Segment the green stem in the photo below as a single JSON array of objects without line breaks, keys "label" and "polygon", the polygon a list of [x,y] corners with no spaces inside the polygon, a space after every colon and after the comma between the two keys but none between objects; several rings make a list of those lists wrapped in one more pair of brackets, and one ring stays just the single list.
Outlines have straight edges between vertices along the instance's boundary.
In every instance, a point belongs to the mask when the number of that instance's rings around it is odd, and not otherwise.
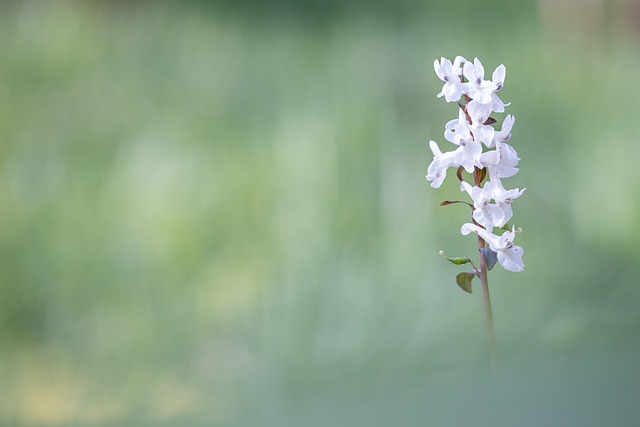
[{"label": "green stem", "polygon": [[[478,245],[480,256],[480,270],[479,275],[482,285],[483,301],[489,348],[492,371],[495,376],[496,372],[497,366],[496,349],[496,339],[491,304],[487,274],[488,272],[484,256],[480,250],[485,247],[485,241],[478,235]],[[473,174],[474,184],[479,187],[484,177],[479,175],[479,169],[475,167]],[[467,111],[466,104],[460,106],[464,112],[470,125],[472,124],[472,120]],[[467,105],[470,100],[467,99]],[[476,224],[475,219],[473,222]]]},{"label": "green stem", "polygon": [[[495,375],[497,366],[496,349],[496,339],[493,318],[490,296],[488,282],[486,262],[481,252],[480,255],[480,278],[482,286],[483,301],[487,331],[487,336],[488,340],[492,371]],[[478,236],[478,242],[479,248],[483,248],[485,244],[484,240]]]}]

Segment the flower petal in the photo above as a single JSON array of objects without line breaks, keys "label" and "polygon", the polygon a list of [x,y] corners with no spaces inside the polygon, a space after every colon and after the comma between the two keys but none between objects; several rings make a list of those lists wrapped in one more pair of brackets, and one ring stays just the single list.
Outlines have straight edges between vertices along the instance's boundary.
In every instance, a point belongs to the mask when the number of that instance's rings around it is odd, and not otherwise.
[{"label": "flower petal", "polygon": [[502,63],[501,65],[497,67],[494,71],[492,75],[492,82],[497,85],[496,91],[500,90],[504,84],[504,82],[506,75],[506,68]]},{"label": "flower petal", "polygon": [[438,145],[435,141],[431,140],[430,139],[429,145],[434,157],[439,157],[443,155],[442,151],[440,150]]},{"label": "flower petal", "polygon": [[475,221],[483,227],[488,230],[493,230],[493,220],[488,210],[480,209],[474,209],[472,216]]},{"label": "flower petal", "polygon": [[502,267],[506,270],[514,272],[518,272],[523,271],[525,266],[522,258],[524,251],[520,246],[513,246],[506,250],[497,252],[498,261]]},{"label": "flower petal", "polygon": [[492,250],[496,251],[499,243],[499,236],[496,235],[490,232],[485,229],[481,228],[474,224],[469,223],[465,223],[461,228],[461,232],[463,235],[467,235],[471,233],[474,233],[478,235],[487,242]]}]

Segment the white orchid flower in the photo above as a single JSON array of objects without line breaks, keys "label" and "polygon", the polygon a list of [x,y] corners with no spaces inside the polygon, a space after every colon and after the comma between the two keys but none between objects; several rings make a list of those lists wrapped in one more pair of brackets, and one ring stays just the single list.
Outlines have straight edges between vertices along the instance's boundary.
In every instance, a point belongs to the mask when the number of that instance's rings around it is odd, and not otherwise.
[{"label": "white orchid flower", "polygon": [[459,56],[454,59],[454,63],[452,65],[451,61],[443,57],[439,62],[436,58],[434,62],[434,68],[437,75],[441,80],[445,82],[441,91],[437,96],[438,97],[444,96],[447,102],[455,102],[459,101],[463,93],[466,92],[466,83],[462,83],[460,77],[462,70],[460,64],[467,61],[463,57]]},{"label": "white orchid flower", "polygon": [[482,104],[474,100],[467,104],[467,111],[473,123],[469,127],[475,139],[473,140],[484,143],[487,147],[491,147],[493,144],[495,130],[491,125],[484,125],[492,112],[490,104]]},{"label": "white orchid flower", "polygon": [[490,203],[493,197],[494,190],[491,182],[487,182],[484,187],[473,186],[463,181],[461,184],[461,189],[469,194],[473,202],[474,209],[472,216],[475,221],[487,230],[491,230],[495,227],[503,227],[512,215],[511,206],[493,203]]},{"label": "white orchid flower", "polygon": [[467,122],[464,112],[460,110],[458,119],[448,122],[445,127],[444,137],[448,140],[459,147],[454,151],[455,155],[455,163],[459,166],[463,166],[468,173],[473,173],[475,167],[482,168],[481,158],[482,150],[480,143],[474,140]]},{"label": "white orchid flower", "polygon": [[466,62],[463,67],[463,74],[468,80],[468,96],[481,104],[492,104],[492,95],[495,91],[497,86],[491,81],[484,80],[484,68],[479,59],[475,58],[473,63],[469,62]]},{"label": "white orchid flower", "polygon": [[474,233],[481,237],[497,255],[498,261],[502,267],[509,271],[516,272],[522,271],[525,267],[522,258],[524,252],[522,248],[513,244],[515,235],[515,227],[510,231],[506,231],[500,236],[494,234],[474,224],[466,223],[461,228],[461,233],[466,236],[470,233]]},{"label": "white orchid flower", "polygon": [[430,147],[434,155],[433,160],[429,166],[427,172],[426,179],[431,182],[431,186],[434,188],[439,188],[446,176],[447,169],[455,164],[455,153],[451,152],[443,153],[440,149],[436,142],[432,140],[430,143]]}]

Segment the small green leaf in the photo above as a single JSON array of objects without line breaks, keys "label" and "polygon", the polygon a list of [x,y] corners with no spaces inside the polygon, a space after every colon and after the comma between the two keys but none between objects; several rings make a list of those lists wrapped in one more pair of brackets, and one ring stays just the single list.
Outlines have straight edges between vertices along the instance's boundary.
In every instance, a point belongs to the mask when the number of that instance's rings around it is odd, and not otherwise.
[{"label": "small green leaf", "polygon": [[459,287],[464,291],[470,294],[472,293],[472,280],[476,274],[469,272],[461,272],[456,277],[456,281]]},{"label": "small green leaf", "polygon": [[451,258],[446,256],[443,251],[440,251],[440,255],[444,258],[448,260],[452,263],[456,265],[463,265],[471,262],[470,258],[464,257],[455,257]]}]

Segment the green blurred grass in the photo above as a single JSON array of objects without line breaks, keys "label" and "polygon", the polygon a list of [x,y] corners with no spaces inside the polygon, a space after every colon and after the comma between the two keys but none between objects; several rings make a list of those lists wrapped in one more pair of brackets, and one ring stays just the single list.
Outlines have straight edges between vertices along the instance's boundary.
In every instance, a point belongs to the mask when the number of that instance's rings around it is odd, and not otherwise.
[{"label": "green blurred grass", "polygon": [[[615,34],[570,43],[516,9],[494,16],[479,36],[468,14],[453,28],[456,17],[425,13],[398,25],[374,16],[352,16],[309,28],[294,20],[244,18],[208,10],[149,7],[116,8],[28,2],[4,7],[0,20],[0,213],[0,415],[9,425],[143,425],[232,422],[255,417],[253,425],[296,424],[296,417],[321,419],[333,408],[371,398],[380,412],[398,391],[416,390],[420,399],[443,389],[455,398],[457,388],[486,382],[488,362],[480,297],[463,294],[454,284],[455,268],[436,255],[441,248],[450,254],[473,255],[472,244],[457,233],[467,213],[457,207],[439,208],[439,202],[459,195],[453,181],[434,192],[423,177],[430,158],[428,138],[442,142],[443,123],[456,115],[454,107],[434,98],[439,89],[431,64],[435,57],[480,56],[487,70],[505,62],[509,73],[503,94],[516,118],[513,143],[522,158],[520,174],[508,183],[529,189],[514,207],[527,267],[522,275],[496,271],[491,278],[500,356],[509,373],[534,362],[546,376],[545,361],[568,360],[605,366],[638,351],[637,245],[640,184],[633,173],[638,151],[634,124],[637,117],[636,88],[628,82],[640,69],[635,40]],[[538,374],[534,373],[512,377],[525,384]]]}]

